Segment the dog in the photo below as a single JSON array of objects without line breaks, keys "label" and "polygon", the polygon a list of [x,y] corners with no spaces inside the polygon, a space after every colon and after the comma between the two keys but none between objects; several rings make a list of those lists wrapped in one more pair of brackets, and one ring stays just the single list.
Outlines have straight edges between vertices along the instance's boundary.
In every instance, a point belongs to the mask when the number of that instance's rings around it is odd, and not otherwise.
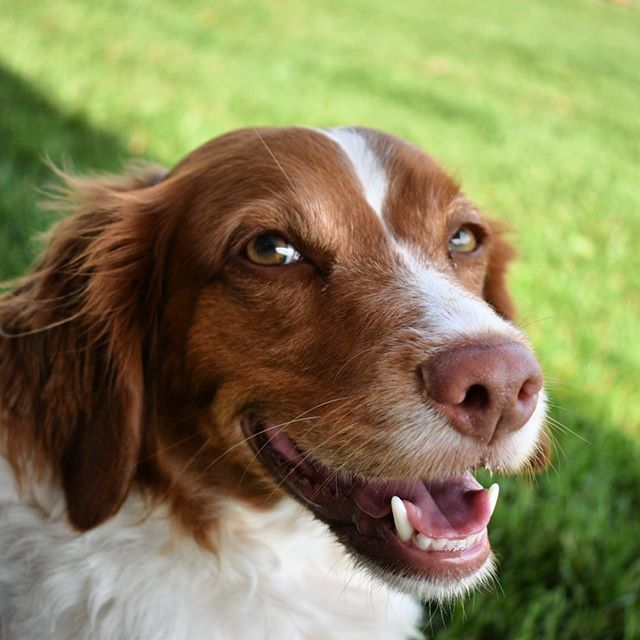
[{"label": "dog", "polygon": [[152,166],[119,178],[64,178],[52,203],[69,214],[51,230],[43,255],[30,274],[0,299],[0,608],[3,639],[60,638],[227,638],[407,638],[419,635],[421,600],[441,601],[461,595],[488,580],[495,568],[486,528],[497,500],[498,484],[483,489],[471,473],[483,467],[503,473],[542,468],[548,456],[542,371],[524,335],[513,323],[514,307],[504,281],[513,252],[499,223],[486,219],[433,159],[413,145],[376,130],[352,127],[323,130],[295,127],[247,129],[226,134],[197,148],[169,172]]}]

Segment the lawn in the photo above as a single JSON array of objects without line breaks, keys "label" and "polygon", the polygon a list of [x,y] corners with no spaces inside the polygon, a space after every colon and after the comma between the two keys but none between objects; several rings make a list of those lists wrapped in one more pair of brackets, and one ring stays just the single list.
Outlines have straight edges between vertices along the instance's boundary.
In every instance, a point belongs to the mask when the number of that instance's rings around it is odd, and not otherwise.
[{"label": "lawn", "polygon": [[256,124],[314,124],[360,123],[393,132],[425,147],[462,180],[466,191],[491,215],[509,221],[521,254],[510,278],[521,316],[545,369],[553,403],[551,426],[556,440],[553,468],[534,481],[506,479],[490,535],[501,559],[500,584],[449,609],[429,611],[426,635],[443,639],[640,638],[640,413],[637,388],[640,377],[640,249],[633,244],[640,239],[640,3],[597,0],[549,0],[474,2],[470,0],[405,0],[395,3],[344,0],[319,3],[279,0],[218,2],[154,0],[31,1],[0,5],[0,279],[21,274],[34,255],[33,234],[51,224],[52,217],[37,212],[38,189],[48,178],[43,155],[81,171],[118,169],[128,157],[144,157],[171,164],[204,140],[232,128]]}]

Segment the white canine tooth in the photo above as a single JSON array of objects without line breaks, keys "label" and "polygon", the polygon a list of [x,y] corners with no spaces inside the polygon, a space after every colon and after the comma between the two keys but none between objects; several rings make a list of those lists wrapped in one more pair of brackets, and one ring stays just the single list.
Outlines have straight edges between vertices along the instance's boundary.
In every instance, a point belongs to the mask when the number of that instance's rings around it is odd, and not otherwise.
[{"label": "white canine tooth", "polygon": [[499,486],[497,483],[493,483],[488,490],[489,494],[490,508],[491,514],[493,514],[498,498],[499,494]]},{"label": "white canine tooth", "polygon": [[395,525],[399,538],[404,542],[408,542],[414,534],[413,526],[409,522],[406,508],[402,500],[397,496],[393,496],[391,500],[391,507]]}]

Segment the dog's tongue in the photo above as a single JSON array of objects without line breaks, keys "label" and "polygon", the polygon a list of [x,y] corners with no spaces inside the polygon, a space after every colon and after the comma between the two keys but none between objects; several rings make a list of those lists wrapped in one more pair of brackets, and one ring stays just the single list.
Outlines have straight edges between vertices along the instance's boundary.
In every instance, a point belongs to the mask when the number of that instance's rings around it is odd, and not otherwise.
[{"label": "dog's tongue", "polygon": [[415,530],[433,538],[447,538],[464,537],[482,530],[487,526],[491,516],[491,507],[488,492],[469,473],[436,483],[392,481],[379,484],[368,483],[356,485],[351,496],[359,508],[373,518],[383,518],[391,512],[391,498],[396,495],[403,500],[409,521]]}]

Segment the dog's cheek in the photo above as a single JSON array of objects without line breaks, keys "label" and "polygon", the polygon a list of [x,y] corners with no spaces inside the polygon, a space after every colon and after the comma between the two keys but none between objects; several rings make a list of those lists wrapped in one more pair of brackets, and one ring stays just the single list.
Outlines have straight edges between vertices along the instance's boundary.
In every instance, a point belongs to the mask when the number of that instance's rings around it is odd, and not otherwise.
[{"label": "dog's cheek", "polygon": [[551,464],[552,454],[551,441],[548,434],[545,430],[541,430],[535,452],[527,465],[527,469],[534,473],[537,473],[545,470]]}]

